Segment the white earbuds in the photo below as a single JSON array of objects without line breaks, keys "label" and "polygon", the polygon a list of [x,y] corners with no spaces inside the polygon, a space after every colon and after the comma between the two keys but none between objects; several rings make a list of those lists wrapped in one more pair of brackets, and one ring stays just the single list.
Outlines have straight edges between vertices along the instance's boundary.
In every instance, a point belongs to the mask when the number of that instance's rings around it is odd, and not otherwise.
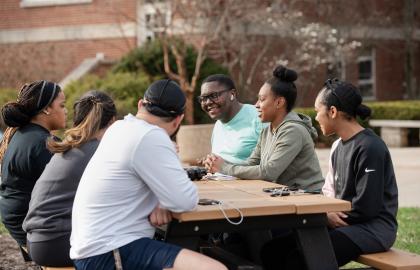
[{"label": "white earbuds", "polygon": [[43,113],[47,115],[50,115],[50,112],[46,111],[48,110],[43,110]]},{"label": "white earbuds", "polygon": [[234,100],[234,96],[232,95],[231,94],[230,100],[233,101]]}]

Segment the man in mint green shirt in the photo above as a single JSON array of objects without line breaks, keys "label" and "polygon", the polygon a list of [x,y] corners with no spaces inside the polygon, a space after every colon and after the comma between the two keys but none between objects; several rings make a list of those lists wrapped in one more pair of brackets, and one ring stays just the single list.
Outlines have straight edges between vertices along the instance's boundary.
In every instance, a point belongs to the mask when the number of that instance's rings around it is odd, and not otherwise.
[{"label": "man in mint green shirt", "polygon": [[237,98],[237,92],[234,84],[230,77],[222,74],[216,74],[208,77],[204,80],[201,89],[201,94],[198,98],[202,108],[212,119],[217,120],[213,130],[211,143],[212,145],[212,153],[220,156],[225,160],[234,164],[244,164],[246,160],[251,154],[257,143],[263,126],[259,117],[256,109],[253,105],[240,103]]}]

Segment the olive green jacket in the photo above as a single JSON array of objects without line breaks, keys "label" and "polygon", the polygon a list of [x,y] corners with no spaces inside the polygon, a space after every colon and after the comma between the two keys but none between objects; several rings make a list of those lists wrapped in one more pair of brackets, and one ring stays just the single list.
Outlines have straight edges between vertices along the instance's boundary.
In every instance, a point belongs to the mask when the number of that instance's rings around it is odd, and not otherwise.
[{"label": "olive green jacket", "polygon": [[283,121],[273,133],[270,126],[266,127],[260,135],[257,145],[248,160],[246,165],[237,165],[226,162],[222,165],[221,172],[225,174],[232,175],[244,179],[259,179],[266,180],[289,186],[293,186],[307,190],[319,190],[322,188],[324,181],[317,156],[315,152],[313,139],[317,138],[317,133],[315,129],[312,125],[311,119],[306,115],[289,112]]}]

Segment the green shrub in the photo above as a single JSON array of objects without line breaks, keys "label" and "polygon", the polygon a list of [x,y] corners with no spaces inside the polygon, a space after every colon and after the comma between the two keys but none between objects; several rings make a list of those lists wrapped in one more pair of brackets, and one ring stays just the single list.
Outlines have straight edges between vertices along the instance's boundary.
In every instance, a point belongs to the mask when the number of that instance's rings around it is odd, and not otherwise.
[{"label": "green shrub", "polygon": [[[125,56],[113,67],[112,72],[116,73],[121,72],[128,72],[132,73],[143,72],[153,77],[158,76],[165,76],[164,67],[163,50],[160,41],[157,39],[146,43],[142,46],[134,49]],[[172,70],[176,70],[176,66],[174,57],[170,54],[170,65]]]},{"label": "green shrub", "polygon": [[[414,101],[399,101],[377,102],[366,102],[365,104],[372,109],[372,115],[369,119],[378,119],[413,120],[420,120],[420,103],[419,99]],[[318,123],[315,119],[316,115],[314,108],[296,108],[295,111],[305,114],[311,117],[313,123],[318,132],[318,138],[317,143],[320,147],[325,146],[330,146],[337,137],[327,137],[323,135],[321,131]],[[363,120],[358,119],[360,124],[365,127],[369,127],[368,120]],[[376,127],[374,131],[378,133],[378,129]]]},{"label": "green shrub", "polygon": [[[163,50],[160,41],[157,39],[133,50],[124,57],[113,67],[112,72],[117,74],[120,72],[128,72],[132,73],[145,72],[152,80],[167,77],[164,70]],[[211,59],[206,59],[202,64],[200,74],[195,91],[194,96],[198,96],[200,92],[201,83],[203,79],[212,74],[228,74],[228,70]],[[187,46],[186,51],[186,58],[185,60],[188,74],[190,80],[194,73],[197,54],[196,50],[191,46]],[[211,122],[211,119],[202,111],[199,102],[194,102],[194,122],[197,124]],[[177,70],[174,56],[171,53],[169,56],[171,69],[176,73]],[[184,46],[181,41],[176,41],[180,43],[180,46]]]},{"label": "green shrub", "polygon": [[401,101],[379,102],[369,102],[365,104],[372,109],[373,113],[371,119],[387,119],[410,120],[420,120],[420,100],[415,100],[411,101]]},{"label": "green shrub", "polygon": [[11,101],[15,101],[17,97],[17,90],[15,89],[6,88],[2,88],[1,90],[0,88],[0,102],[1,106],[2,106],[8,102]]},{"label": "green shrub", "polygon": [[106,77],[102,79],[94,75],[89,75],[80,80],[70,83],[64,90],[66,97],[66,106],[69,111],[69,123],[72,123],[73,111],[73,103],[84,93],[92,89],[101,90],[109,94],[114,100],[117,108],[118,116],[121,117],[129,113],[135,114],[137,111],[137,103],[139,98],[143,96],[145,91],[151,82],[148,76],[141,72],[136,74],[134,73],[108,73]]}]

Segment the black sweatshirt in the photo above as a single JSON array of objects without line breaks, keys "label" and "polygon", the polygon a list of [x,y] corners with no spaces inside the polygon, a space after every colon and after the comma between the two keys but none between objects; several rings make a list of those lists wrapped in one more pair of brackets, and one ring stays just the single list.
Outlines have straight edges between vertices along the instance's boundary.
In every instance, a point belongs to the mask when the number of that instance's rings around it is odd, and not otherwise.
[{"label": "black sweatshirt", "polygon": [[364,253],[373,252],[377,252],[389,249],[393,244],[396,238],[397,226],[396,216],[398,208],[398,191],[392,162],[390,154],[385,144],[375,133],[368,129],[365,129],[346,141],[340,141],[332,156],[332,164],[334,172],[334,184],[336,197],[348,201],[352,202],[352,210],[346,214],[349,216],[345,220],[350,226],[341,227],[337,229],[344,233],[358,245]]},{"label": "black sweatshirt", "polygon": [[2,162],[1,167],[0,202],[0,212],[2,221],[14,239],[21,245],[26,245],[26,234],[21,227],[28,210],[32,190],[37,180],[50,160],[52,155],[46,147],[46,141],[50,134],[48,130],[36,124],[31,123],[23,127],[19,128],[13,136],[9,144]]}]

